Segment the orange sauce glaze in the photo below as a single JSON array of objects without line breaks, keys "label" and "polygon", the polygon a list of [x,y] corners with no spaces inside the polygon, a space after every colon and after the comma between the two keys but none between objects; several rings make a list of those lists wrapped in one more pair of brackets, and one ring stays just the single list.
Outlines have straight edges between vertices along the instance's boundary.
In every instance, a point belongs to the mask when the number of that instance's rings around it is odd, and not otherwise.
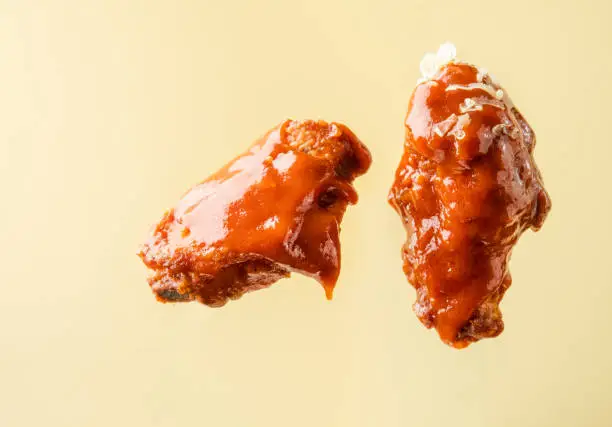
[{"label": "orange sauce glaze", "polygon": [[[292,271],[312,277],[322,283],[329,299],[338,278],[340,266],[340,249],[339,236],[340,224],[347,205],[357,203],[357,194],[352,185],[353,178],[368,171],[371,161],[369,151],[348,128],[340,124],[317,121],[295,121],[287,120],[263,136],[244,153],[186,193],[174,208],[168,212],[154,230],[151,237],[143,247],[140,255],[145,263],[154,273],[149,281],[161,301],[196,299],[211,306],[222,306],[229,298],[235,299],[245,292],[267,286]],[[170,293],[163,293],[169,286],[174,290]],[[267,270],[275,270],[276,274],[267,274]],[[240,270],[231,268],[248,265]],[[223,287],[235,289],[226,292]],[[248,263],[257,266],[249,269]]]},{"label": "orange sauce glaze", "polygon": [[411,98],[405,123],[406,129],[404,151],[388,200],[401,217],[408,236],[402,252],[405,273],[409,281],[417,290],[417,300],[414,305],[415,313],[427,327],[435,327],[444,342],[457,348],[462,348],[479,339],[498,335],[504,329],[498,304],[511,282],[508,264],[512,248],[525,229],[540,229],[551,205],[532,155],[536,143],[533,131],[500,87],[474,66],[463,63],[451,62],[442,67],[433,78],[417,85]]}]

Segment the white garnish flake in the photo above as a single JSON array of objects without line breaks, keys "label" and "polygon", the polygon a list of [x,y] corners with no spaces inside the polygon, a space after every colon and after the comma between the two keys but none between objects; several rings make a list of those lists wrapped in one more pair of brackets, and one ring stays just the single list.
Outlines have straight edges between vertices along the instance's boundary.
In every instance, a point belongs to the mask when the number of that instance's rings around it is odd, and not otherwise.
[{"label": "white garnish flake", "polygon": [[453,113],[444,120],[438,123],[433,126],[433,132],[439,136],[439,137],[443,137],[449,133],[449,132],[458,121],[458,117]]},{"label": "white garnish flake", "polygon": [[470,98],[465,98],[464,103],[459,106],[460,112],[463,113],[474,111],[482,111],[483,107],[481,104],[477,103],[474,99]]},{"label": "white garnish flake", "polygon": [[496,90],[493,86],[483,83],[470,83],[465,85],[459,84],[451,84],[446,87],[446,91],[452,91],[461,90],[466,91],[481,90],[489,94],[492,98],[497,98]]},{"label": "white garnish flake", "polygon": [[417,83],[421,83],[432,78],[440,68],[446,64],[452,62],[456,57],[456,48],[452,43],[448,42],[441,45],[436,53],[426,53],[420,63],[420,69],[422,76]]}]

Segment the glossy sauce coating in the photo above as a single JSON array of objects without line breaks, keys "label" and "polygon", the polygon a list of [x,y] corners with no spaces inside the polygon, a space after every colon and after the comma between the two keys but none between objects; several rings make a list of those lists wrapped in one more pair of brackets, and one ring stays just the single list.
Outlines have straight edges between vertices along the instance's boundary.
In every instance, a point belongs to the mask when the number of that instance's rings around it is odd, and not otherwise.
[{"label": "glossy sauce coating", "polygon": [[533,131],[512,103],[503,89],[493,82],[491,77],[472,65],[452,61],[440,67],[433,77],[417,85],[410,102],[406,120],[405,149],[388,199],[402,218],[408,237],[402,251],[405,275],[418,292],[414,307],[416,314],[427,327],[435,327],[443,341],[457,348],[462,348],[479,339],[498,335],[504,328],[498,304],[511,283],[508,263],[512,248],[522,233],[529,228],[536,230],[541,227],[551,205],[532,155],[536,143]]},{"label": "glossy sauce coating", "polygon": [[346,206],[357,202],[357,195],[352,185],[353,178],[368,171],[371,160],[369,152],[350,130],[343,125],[318,121],[293,121],[287,120],[261,138],[246,152],[185,194],[175,207],[165,215],[140,253],[145,264],[154,271],[148,282],[160,301],[187,301],[195,299],[210,306],[222,306],[230,299],[236,299],[246,292],[268,286],[291,272],[297,272],[313,277],[323,284],[329,299],[339,275],[340,263],[339,228]]}]

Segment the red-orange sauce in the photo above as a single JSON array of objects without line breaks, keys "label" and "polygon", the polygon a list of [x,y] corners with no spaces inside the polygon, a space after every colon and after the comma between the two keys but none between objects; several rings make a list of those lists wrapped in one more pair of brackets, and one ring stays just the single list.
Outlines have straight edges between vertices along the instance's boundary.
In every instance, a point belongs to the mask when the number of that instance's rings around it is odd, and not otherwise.
[{"label": "red-orange sauce", "polygon": [[371,162],[369,151],[346,126],[320,121],[295,121],[287,120],[261,138],[247,151],[186,193],[174,208],[165,215],[139,253],[147,266],[153,270],[149,283],[160,301],[187,301],[195,299],[210,306],[220,306],[248,291],[263,288],[292,272],[299,272],[321,281],[330,299],[340,271],[339,228],[346,206],[357,202],[357,194],[352,185],[353,178],[366,172]]},{"label": "red-orange sauce", "polygon": [[551,205],[532,155],[535,144],[534,132],[512,103],[503,89],[472,65],[452,62],[441,67],[433,78],[418,85],[411,98],[406,119],[405,149],[388,200],[402,218],[408,237],[402,251],[405,275],[418,292],[414,307],[416,314],[427,327],[435,327],[443,341],[457,348],[462,348],[479,339],[498,335],[504,328],[498,305],[511,281],[508,264],[512,248],[522,233],[529,228],[536,230],[541,227]]}]

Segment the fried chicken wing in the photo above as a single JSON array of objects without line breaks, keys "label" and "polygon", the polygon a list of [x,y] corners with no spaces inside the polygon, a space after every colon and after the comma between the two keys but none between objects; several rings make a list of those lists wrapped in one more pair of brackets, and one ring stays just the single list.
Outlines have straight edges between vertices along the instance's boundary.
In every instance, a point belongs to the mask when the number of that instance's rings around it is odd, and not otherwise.
[{"label": "fried chicken wing", "polygon": [[415,89],[410,101],[405,123],[406,129],[404,151],[388,200],[400,216],[407,232],[407,239],[402,251],[405,274],[418,293],[414,311],[425,326],[436,328],[442,340],[453,347],[462,348],[475,341],[500,334],[504,326],[498,304],[511,283],[508,264],[513,246],[526,229],[538,230],[543,224],[551,203],[532,155],[535,145],[535,134],[506,93],[486,71],[454,59],[454,46],[443,45],[437,55],[426,55],[421,65],[424,76]]},{"label": "fried chicken wing", "polygon": [[341,221],[348,204],[357,203],[357,194],[352,185],[354,178],[368,171],[371,161],[369,151],[345,125],[320,121],[298,121],[286,120],[252,145],[250,149],[186,193],[174,208],[168,211],[154,229],[149,239],[143,246],[139,255],[151,272],[149,283],[158,300],[164,302],[189,301],[195,300],[215,308],[250,291],[264,288],[296,271],[319,280],[330,300],[339,274],[340,264],[339,230]]}]

